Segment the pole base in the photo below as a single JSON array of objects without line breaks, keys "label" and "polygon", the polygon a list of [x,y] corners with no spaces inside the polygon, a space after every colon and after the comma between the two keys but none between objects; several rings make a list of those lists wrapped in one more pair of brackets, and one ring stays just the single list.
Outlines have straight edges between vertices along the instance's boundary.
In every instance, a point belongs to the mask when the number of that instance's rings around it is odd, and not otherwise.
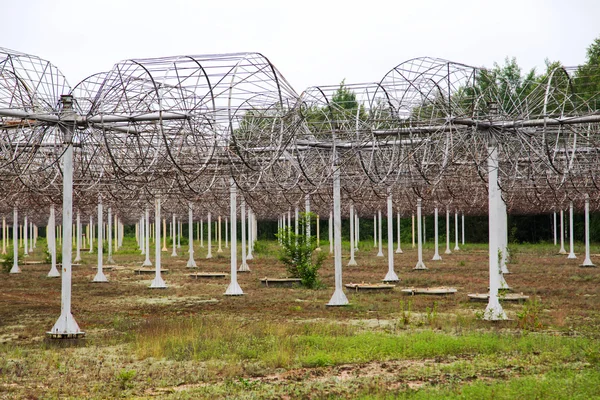
[{"label": "pole base", "polygon": [[575,254],[571,252],[567,257],[567,259],[575,259],[577,258]]},{"label": "pole base", "polygon": [[253,260],[254,258],[252,254],[248,254],[247,256],[247,260]]},{"label": "pole base", "polygon": [[353,258],[351,258],[348,263],[347,266],[356,266],[358,265],[355,259]]},{"label": "pole base", "polygon": [[559,254],[563,255],[567,254],[566,250],[563,248],[561,248],[558,253]]},{"label": "pole base", "polygon": [[212,259],[212,254],[207,254],[206,259]]},{"label": "pole base", "polygon": [[109,281],[101,269],[100,271],[98,271],[93,280],[93,282],[100,282],[104,283]]},{"label": "pole base", "polygon": [[434,261],[441,261],[442,259],[442,257],[438,254],[434,254],[433,258],[431,259]]},{"label": "pole base", "polygon": [[74,318],[70,312],[61,315],[60,316],[51,330],[52,331],[47,332],[47,336],[56,336],[56,338],[72,338],[85,334],[80,329]]},{"label": "pole base", "polygon": [[393,271],[388,271],[386,275],[383,280],[383,282],[399,282],[400,280],[395,272],[392,270]]},{"label": "pole base", "polygon": [[22,272],[19,266],[17,265],[13,265],[13,266],[9,272],[9,273],[14,274],[20,273]]},{"label": "pole base", "polygon": [[458,251],[461,249],[457,246],[455,246],[454,251]]},{"label": "pole base", "polygon": [[52,267],[47,276],[47,277],[51,278],[60,277],[60,274],[55,265],[54,267]]},{"label": "pole base", "polygon": [[250,272],[250,269],[247,263],[242,263],[239,268],[238,271],[239,272]]},{"label": "pole base", "polygon": [[402,249],[398,248],[399,249],[396,249],[395,253],[397,254],[401,254],[403,253]]},{"label": "pole base", "polygon": [[378,252],[376,256],[379,257],[383,257],[384,256],[383,252],[379,251],[381,252]]},{"label": "pole base", "polygon": [[237,281],[231,281],[224,295],[229,296],[239,296],[244,295],[244,294],[242,290]]},{"label": "pole base", "polygon": [[416,265],[413,269],[416,270],[426,270],[428,269],[425,265],[423,261],[418,261]]},{"label": "pole base", "polygon": [[590,260],[589,258],[584,260],[583,264],[580,265],[580,267],[596,267],[596,265],[592,263],[591,258]]},{"label": "pole base", "polygon": [[349,304],[349,302],[345,294],[342,289],[338,289],[336,288],[332,297],[327,305],[328,306],[344,306]]},{"label": "pole base", "polygon": [[149,287],[149,288],[156,289],[166,289],[167,287],[166,283],[165,282],[160,275],[156,275],[154,279]]},{"label": "pole base", "polygon": [[447,254],[452,254],[451,250],[450,249],[446,249],[444,253]]},{"label": "pole base", "polygon": [[502,307],[499,302],[497,297],[493,298],[490,294],[489,302],[484,313],[483,319],[487,321],[493,321],[506,320],[507,317]]},{"label": "pole base", "polygon": [[197,264],[195,263],[194,258],[193,260],[192,258],[188,260],[186,267],[189,268],[197,268]]},{"label": "pole base", "polygon": [[152,266],[152,262],[148,259],[146,259],[142,265],[142,266],[146,267],[147,266]]}]

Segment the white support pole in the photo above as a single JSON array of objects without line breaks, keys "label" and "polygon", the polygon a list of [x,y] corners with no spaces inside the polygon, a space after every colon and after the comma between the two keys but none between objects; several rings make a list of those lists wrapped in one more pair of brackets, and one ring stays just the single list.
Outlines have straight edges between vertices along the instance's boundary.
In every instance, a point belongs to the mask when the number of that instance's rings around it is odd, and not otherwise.
[{"label": "white support pole", "polygon": [[171,256],[176,258],[177,254],[176,233],[176,217],[174,213],[172,216],[171,230],[172,246],[172,251]]},{"label": "white support pole", "polygon": [[426,243],[426,215],[423,215],[423,224],[422,228],[423,232],[423,243]]},{"label": "white support pole", "polygon": [[373,233],[374,245],[373,247],[377,248],[377,216],[378,215],[374,214],[373,221]]},{"label": "white support pole", "polygon": [[455,211],[455,244],[454,251],[458,251],[460,250],[459,245],[459,228],[458,213],[459,212]]},{"label": "white support pole", "polygon": [[[297,244],[297,237],[299,233],[299,210],[297,206],[295,208],[295,222],[294,220],[295,226],[295,230],[296,242]],[[243,204],[242,202],[242,207],[244,207]]]},{"label": "white support pole", "polygon": [[89,252],[90,254],[93,253],[93,245],[94,239],[93,241],[94,235],[94,231],[93,216],[90,215],[89,230],[89,241],[88,239],[89,245]]},{"label": "white support pole", "polygon": [[462,221],[461,222],[462,240],[462,244],[464,247],[465,243],[465,217],[464,212],[462,212],[461,217]]},{"label": "white support pole", "polygon": [[417,241],[418,257],[418,261],[416,265],[413,269],[418,270],[424,270],[429,269],[425,265],[423,261],[422,230],[422,225],[421,227],[422,219],[421,215],[422,211],[422,199],[418,197],[417,202]]},{"label": "white support pole", "polygon": [[24,223],[22,227],[23,237],[24,253],[24,257],[25,257],[29,256],[28,249],[29,248],[28,243],[28,218],[26,214],[24,218]]},{"label": "white support pole", "polygon": [[155,289],[166,289],[167,286],[161,275],[161,251],[160,240],[161,238],[160,234],[161,202],[160,198],[155,198],[155,221],[154,225],[155,245],[155,277],[149,287]]},{"label": "white support pole", "polygon": [[585,197],[585,257],[582,267],[592,267],[596,266],[592,263],[590,255],[589,220],[589,196],[586,192]]},{"label": "white support pole", "polygon": [[211,214],[212,213],[208,212],[207,217],[207,249],[208,247],[206,259],[211,259],[212,257],[212,238],[211,231],[212,227],[211,220]]},{"label": "white support pole", "polygon": [[291,208],[289,208],[288,211],[287,215],[288,217],[287,221],[288,221],[287,227],[288,237],[288,243],[290,242],[291,238],[290,239],[291,229]]},{"label": "white support pole", "polygon": [[553,211],[553,232],[554,246],[558,245],[557,244],[557,218],[556,211]]},{"label": "white support pole", "polygon": [[2,254],[5,255],[7,254],[6,245],[7,247],[7,231],[6,218],[7,217],[3,216],[2,221]]},{"label": "white support pole", "polygon": [[248,248],[246,260],[251,260],[254,258],[252,254],[253,246],[253,223],[252,212],[251,208],[248,208],[247,219],[248,217],[248,226],[247,230],[248,240],[247,246]]},{"label": "white support pole", "polygon": [[436,203],[434,210],[434,255],[432,259],[433,260],[435,261],[442,260],[442,258],[439,253],[438,228],[438,207]]},{"label": "white support pole", "polygon": [[401,219],[400,212],[398,212],[397,215],[397,246],[396,253],[398,254],[402,254],[403,252],[401,248]]},{"label": "white support pole", "polygon": [[452,254],[452,252],[450,249],[450,210],[447,205],[446,208],[446,249],[445,254]]},{"label": "white support pole", "polygon": [[415,216],[413,211],[412,216],[412,248],[415,248]]},{"label": "white support pole", "polygon": [[574,233],[573,212],[573,203],[571,200],[569,207],[569,222],[570,220],[569,227],[569,253],[567,257],[569,259],[576,259],[576,256],[574,252]]},{"label": "white support pole", "polygon": [[81,251],[81,228],[80,213],[78,210],[76,218],[76,256],[74,260],[74,262],[81,262],[82,259],[80,249]]},{"label": "white support pole", "polygon": [[181,247],[182,226],[182,223],[180,218],[178,218],[177,225],[177,248],[180,249]]},{"label": "white support pole", "polygon": [[355,212],[355,243],[354,241],[355,248],[355,252],[358,252],[359,250],[360,234],[360,221],[359,217],[358,212]]},{"label": "white support pole", "polygon": [[355,234],[354,229],[355,229],[354,222],[354,206],[351,202],[350,207],[350,259],[347,265],[350,266],[356,266],[357,264],[354,256],[355,248],[354,242],[355,236],[354,238]]},{"label": "white support pole", "polygon": [[50,214],[46,232],[48,248],[50,254],[51,260],[51,268],[47,276],[51,278],[61,276],[57,268],[57,260],[56,253],[57,249],[56,244],[56,239],[55,235],[56,233],[55,210],[54,205],[50,205]]},{"label": "white support pole", "polygon": [[97,247],[98,245],[97,266],[97,273],[94,278],[92,282],[108,282],[107,278],[103,272],[103,218],[103,209],[102,200],[99,195],[98,202],[98,216],[97,222],[98,230]]},{"label": "white support pole", "polygon": [[217,253],[223,253],[222,244],[222,226],[221,215],[219,215],[217,219],[217,240],[218,246]]},{"label": "white support pole", "polygon": [[168,252],[167,244],[167,230],[166,219],[164,216],[162,219],[162,227],[163,245],[160,251],[167,252]]},{"label": "white support pole", "polygon": [[[233,178],[230,178],[230,208],[231,230],[230,265],[230,283],[224,294],[230,296],[238,296],[244,294],[237,281],[237,190]],[[210,227],[210,220],[209,225]]]},{"label": "white support pole", "polygon": [[488,165],[488,207],[489,229],[489,301],[484,314],[484,320],[505,320],[507,317],[498,299],[498,291],[500,287],[501,279],[501,275],[499,263],[499,252],[500,248],[498,212],[500,207],[499,204],[502,200],[500,190],[498,183],[498,150],[495,146],[489,148]]},{"label": "white support pole", "polygon": [[377,257],[383,257],[384,255],[382,249],[382,215],[381,210],[378,210],[378,250]]},{"label": "white support pole", "polygon": [[329,217],[328,228],[329,248],[330,246],[329,253],[332,254],[334,253],[333,228],[333,213],[330,211]]},{"label": "white support pole", "polygon": [[73,144],[72,139],[73,135],[75,114],[72,107],[72,97],[68,96],[62,96],[63,109],[62,110],[62,118],[64,122],[60,127],[66,147],[63,157],[63,210],[62,214],[63,220],[63,227],[62,231],[63,237],[62,245],[61,304],[61,314],[49,333],[53,336],[63,337],[84,336],[71,313],[71,286],[72,272],[71,267],[72,249],[73,199]]},{"label": "white support pole", "polygon": [[225,248],[229,248],[229,217],[225,217],[225,225],[224,223],[225,231]]},{"label": "white support pole", "polygon": [[22,272],[18,264],[19,233],[18,212],[16,206],[13,209],[13,265],[10,271],[11,274],[20,273]]},{"label": "white support pole", "polygon": [[560,211],[560,247],[559,254],[567,254],[567,253],[564,246],[564,232],[565,234],[564,225],[564,212],[562,208]]},{"label": "white support pole", "polygon": [[305,223],[306,239],[307,243],[310,239],[311,233],[311,228],[310,207],[310,197],[307,193],[305,196]]},{"label": "white support pole", "polygon": [[387,192],[387,233],[388,245],[387,249],[388,257],[388,271],[386,275],[383,280],[386,282],[397,282],[400,280],[394,270],[393,226],[393,210],[392,193],[391,188],[388,187]]},{"label": "white support pole", "polygon": [[320,244],[320,219],[319,215],[316,215],[316,251],[321,251]]},{"label": "white support pole", "polygon": [[[114,264],[114,261],[112,257],[113,251],[113,225],[112,208],[108,206],[107,215],[107,224],[108,222],[107,231],[107,239],[108,249],[107,260],[107,264]],[[147,251],[147,255],[146,259],[149,260],[149,251]],[[150,248],[147,241],[148,249]],[[156,245],[159,246],[160,242]],[[150,229],[147,231],[150,232]],[[148,265],[152,265],[151,263]]]},{"label": "white support pole", "polygon": [[335,282],[335,291],[328,304],[328,306],[341,306],[349,304],[348,300],[343,290],[342,279],[342,250],[341,243],[342,239],[341,234],[341,202],[340,179],[340,174],[339,167],[335,166],[333,174],[333,180],[334,224],[334,260]]},{"label": "white support pole", "polygon": [[[145,239],[145,223],[144,214],[142,213],[139,224],[139,246],[141,251],[140,255],[144,255],[146,254]],[[98,232],[102,232],[104,230],[102,229],[98,229]],[[98,224],[104,223],[99,221]],[[98,234],[98,239],[99,241],[100,237]]]},{"label": "white support pole", "polygon": [[204,248],[204,240],[203,223],[203,218],[201,218],[200,221],[200,233],[199,231],[200,237],[200,247],[203,248]]},{"label": "white support pole", "polygon": [[193,207],[191,202],[189,202],[188,205],[188,249],[189,256],[187,264],[187,268],[198,268],[194,260],[193,232]]},{"label": "white support pole", "polygon": [[[146,248],[145,255],[146,255],[145,260],[143,264],[143,266],[152,266],[152,262],[150,260],[150,228],[149,209],[150,208],[146,207],[145,214],[145,224],[144,228],[145,238],[145,250]],[[110,221],[110,216],[109,214],[108,220]],[[110,212],[110,207],[109,210]]]},{"label": "white support pole", "polygon": [[242,261],[240,266],[238,272],[248,272],[250,271],[249,267],[247,263],[246,252],[247,248],[246,247],[246,212],[245,199],[242,198],[241,203],[240,217],[241,221],[241,251]]}]

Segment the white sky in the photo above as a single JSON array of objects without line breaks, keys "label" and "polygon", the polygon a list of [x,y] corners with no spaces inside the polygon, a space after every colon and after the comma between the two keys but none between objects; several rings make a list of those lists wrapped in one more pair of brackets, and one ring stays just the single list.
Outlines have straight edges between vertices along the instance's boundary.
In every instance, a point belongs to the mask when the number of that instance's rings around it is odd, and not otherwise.
[{"label": "white sky", "polygon": [[534,67],[542,72],[545,57],[568,66],[584,63],[586,49],[600,33],[600,1],[594,0],[447,0],[395,0],[297,1],[223,0],[200,1],[170,0],[113,0],[97,1],[75,0],[0,0],[0,46],[36,55],[50,61],[61,69],[72,86],[93,73],[109,70],[118,61],[130,58],[254,51],[267,56],[300,94],[307,86],[337,84],[345,77],[347,84],[378,81],[397,64],[415,57],[432,56],[476,66],[492,66],[494,62],[503,63],[504,57],[515,57],[524,71]]}]

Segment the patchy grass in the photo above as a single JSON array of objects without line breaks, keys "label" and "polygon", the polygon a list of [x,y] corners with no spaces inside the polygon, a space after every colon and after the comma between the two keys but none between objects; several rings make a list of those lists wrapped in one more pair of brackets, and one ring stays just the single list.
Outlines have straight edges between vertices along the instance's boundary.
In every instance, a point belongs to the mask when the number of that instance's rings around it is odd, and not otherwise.
[{"label": "patchy grass", "polygon": [[[431,261],[433,246],[428,242],[423,255],[429,271],[413,271],[417,250],[403,242],[403,254],[394,256],[401,287],[454,286],[459,293],[447,297],[406,296],[398,290],[386,293],[345,292],[352,305],[339,308],[325,307],[333,292],[333,259],[328,257],[321,271],[324,289],[262,288],[258,278],[281,275],[285,269],[277,259],[279,248],[275,242],[261,241],[250,264],[251,273],[237,275],[246,296],[233,298],[223,296],[228,280],[194,281],[187,276],[187,247],[182,244],[177,257],[170,257],[171,250],[162,253],[162,265],[171,271],[163,276],[170,288],[158,292],[148,289],[151,277],[132,273],[144,261],[132,238],[126,238],[124,247],[113,254],[118,270],[107,272],[109,284],[92,284],[96,254],[83,253],[82,267],[73,267],[73,315],[88,337],[80,342],[48,342],[43,337],[60,313],[60,279],[45,278],[50,265],[22,265],[22,275],[2,274],[0,291],[0,398],[246,398],[250,399],[297,398],[598,398],[600,318],[600,268],[579,269],[579,260],[568,260],[551,245],[510,245],[515,259],[506,278],[515,291],[530,295],[530,303],[503,305],[511,320],[494,324],[475,318],[486,304],[468,302],[466,294],[487,291],[487,246],[479,244],[468,245],[436,262]],[[377,257],[371,242],[363,241],[356,255],[358,267],[347,267],[348,253],[344,253],[344,282],[380,282],[387,270],[387,258]],[[216,258],[205,260],[207,248],[196,245],[195,258],[201,272],[230,272],[228,248]],[[43,260],[45,247],[42,240],[26,261]],[[592,247],[592,260],[600,250]],[[322,241],[323,252],[328,254],[328,246]]]}]

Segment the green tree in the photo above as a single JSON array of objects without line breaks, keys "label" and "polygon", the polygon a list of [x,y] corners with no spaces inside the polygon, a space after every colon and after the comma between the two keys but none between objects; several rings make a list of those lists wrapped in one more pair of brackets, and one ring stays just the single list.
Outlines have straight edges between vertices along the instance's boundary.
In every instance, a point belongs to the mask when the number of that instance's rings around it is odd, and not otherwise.
[{"label": "green tree", "polygon": [[600,37],[597,37],[587,49],[586,56],[586,62],[577,69],[574,80],[575,92],[595,110],[600,109]]}]

